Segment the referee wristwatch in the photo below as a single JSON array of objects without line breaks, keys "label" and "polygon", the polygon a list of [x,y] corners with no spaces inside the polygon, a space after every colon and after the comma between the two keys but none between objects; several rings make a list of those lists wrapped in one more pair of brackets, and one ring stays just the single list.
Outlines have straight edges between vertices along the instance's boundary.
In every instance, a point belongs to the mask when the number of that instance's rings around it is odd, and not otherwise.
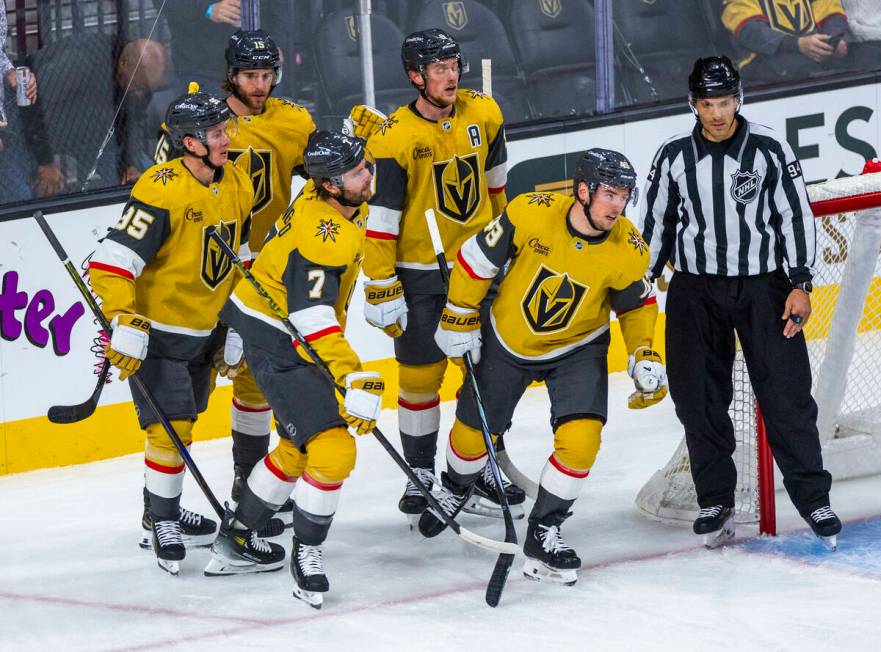
[{"label": "referee wristwatch", "polygon": [[807,293],[811,293],[813,289],[812,281],[804,281],[806,282],[794,283],[793,288],[801,290]]}]

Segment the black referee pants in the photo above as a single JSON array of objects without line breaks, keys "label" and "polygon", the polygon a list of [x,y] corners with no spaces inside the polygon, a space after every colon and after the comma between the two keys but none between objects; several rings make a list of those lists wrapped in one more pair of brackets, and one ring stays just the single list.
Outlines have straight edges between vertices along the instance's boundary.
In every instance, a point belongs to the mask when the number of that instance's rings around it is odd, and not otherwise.
[{"label": "black referee pants", "polygon": [[734,429],[728,411],[733,395],[732,371],[735,354],[735,330],[740,339],[751,382],[765,419],[769,443],[791,500],[802,516],[829,503],[830,475],[823,468],[817,425],[817,407],[811,395],[811,372],[803,333],[787,340],[782,334],[785,323],[781,318],[791,286],[782,270],[750,277],[729,277],[675,273],[669,288],[666,305],[666,347],[669,387],[678,417],[685,429],[691,467],[700,507],[716,505],[733,506],[737,472],[732,457],[735,447]]}]

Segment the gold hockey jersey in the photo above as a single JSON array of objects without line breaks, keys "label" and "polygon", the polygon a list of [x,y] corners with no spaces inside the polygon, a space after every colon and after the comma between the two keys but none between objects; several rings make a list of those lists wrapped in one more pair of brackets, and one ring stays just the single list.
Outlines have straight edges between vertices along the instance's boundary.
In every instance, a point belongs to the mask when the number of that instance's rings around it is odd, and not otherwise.
[{"label": "gold hockey jersey", "polygon": [[452,116],[438,122],[421,117],[412,103],[393,112],[368,141],[368,146],[376,161],[376,192],[370,203],[371,208],[367,228],[365,274],[372,279],[387,278],[397,273],[408,291],[420,293],[444,292],[424,214],[427,208],[434,209],[449,261],[463,242],[500,214],[505,205],[506,164],[507,158],[503,120],[499,107],[491,97],[473,90],[459,89]]},{"label": "gold hockey jersey", "polygon": [[450,284],[449,301],[457,306],[478,309],[493,279],[506,262],[511,261],[492,306],[490,315],[492,328],[501,345],[516,358],[532,361],[552,360],[591,343],[598,344],[597,355],[606,355],[610,311],[617,311],[628,352],[632,353],[639,346],[651,347],[657,308],[651,285],[645,278],[649,259],[647,246],[635,226],[623,215],[619,217],[611,231],[599,238],[590,238],[574,231],[567,217],[575,198],[559,194],[535,192],[519,195],[511,201],[502,215],[466,241],[458,253]]},{"label": "gold hockey jersey", "polygon": [[[342,383],[346,374],[361,369],[360,360],[344,337],[347,309],[363,259],[366,203],[352,219],[347,219],[314,193],[301,194],[289,209],[273,226],[265,246],[251,268],[252,273],[277,304],[289,315],[289,319],[327,364],[337,381]],[[247,280],[243,279],[237,285],[223,314],[226,321],[240,332],[245,340],[257,341],[262,348],[284,353],[293,351],[290,335],[272,310]],[[310,359],[294,342],[294,347],[306,361]]]},{"label": "gold hockey jersey", "polygon": [[89,263],[90,283],[102,302],[102,310],[109,320],[121,313],[138,313],[152,320],[150,350],[152,354],[187,359],[196,353],[217,324],[219,311],[231,292],[236,274],[233,266],[208,234],[209,227],[216,227],[230,246],[246,257],[254,189],[246,173],[229,161],[216,173],[214,181],[206,186],[196,179],[183,164],[183,159],[178,158],[149,168],[135,184],[121,217],[100,242]]}]

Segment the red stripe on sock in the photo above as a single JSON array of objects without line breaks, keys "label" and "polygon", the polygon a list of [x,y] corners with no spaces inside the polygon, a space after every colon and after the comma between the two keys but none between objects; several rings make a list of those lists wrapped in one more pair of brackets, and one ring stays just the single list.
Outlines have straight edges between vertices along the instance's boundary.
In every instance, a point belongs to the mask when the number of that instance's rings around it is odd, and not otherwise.
[{"label": "red stripe on sock", "polygon": [[264,457],[264,464],[270,472],[279,479],[288,483],[296,482],[296,476],[290,476],[285,473],[274,464],[269,455]]},{"label": "red stripe on sock", "polygon": [[411,403],[399,397],[398,402],[398,406],[413,411],[421,411],[430,409],[439,406],[440,401],[438,396],[430,401],[422,403]]},{"label": "red stripe on sock", "polygon": [[589,469],[582,471],[572,469],[564,465],[558,460],[554,454],[551,454],[548,459],[551,464],[559,471],[564,474],[574,478],[581,479],[586,478],[589,474]]},{"label": "red stripe on sock", "polygon": [[237,401],[235,397],[232,400],[233,406],[240,411],[245,412],[257,413],[271,411],[270,406],[260,407],[254,407],[246,406]]},{"label": "red stripe on sock", "polygon": [[152,470],[165,474],[174,475],[184,471],[185,465],[183,464],[174,467],[162,465],[145,458],[145,465]]},{"label": "red stripe on sock", "polygon": [[452,432],[451,430],[449,440],[449,445],[450,449],[454,454],[458,458],[464,461],[468,462],[472,462],[477,461],[487,456],[487,451],[484,450],[482,453],[476,456],[468,456],[464,455],[457,451],[453,444],[452,439]]},{"label": "red stripe on sock", "polygon": [[311,485],[322,491],[327,491],[327,492],[339,490],[342,486],[344,482],[326,483],[322,482],[315,479],[308,474],[304,472],[302,478],[306,483]]}]

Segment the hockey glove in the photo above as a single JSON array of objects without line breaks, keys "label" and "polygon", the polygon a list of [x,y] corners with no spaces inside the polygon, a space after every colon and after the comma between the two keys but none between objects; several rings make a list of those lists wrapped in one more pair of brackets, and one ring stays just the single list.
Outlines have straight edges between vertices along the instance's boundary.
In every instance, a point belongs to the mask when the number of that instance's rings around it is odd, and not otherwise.
[{"label": "hockey glove", "polygon": [[343,132],[349,135],[357,137],[366,140],[378,130],[380,125],[388,118],[384,114],[373,108],[365,105],[356,105],[351,110],[348,118],[344,119],[343,124]]},{"label": "hockey glove", "polygon": [[365,285],[366,304],[364,313],[366,321],[373,326],[381,329],[389,336],[395,338],[401,336],[406,328],[408,307],[405,302],[403,288],[396,275],[387,279],[375,280],[368,280]]},{"label": "hockey glove", "polygon": [[439,325],[435,333],[435,341],[444,354],[458,364],[457,360],[463,357],[466,352],[471,352],[472,364],[477,364],[480,358],[482,339],[480,328],[481,324],[479,312],[471,309],[458,307],[448,302],[441,315]]},{"label": "hockey glove", "polygon": [[217,352],[214,359],[214,363],[219,375],[227,378],[232,379],[247,368],[247,363],[243,354],[243,344],[241,336],[233,329],[229,328],[227,333],[223,350]]},{"label": "hockey glove", "polygon": [[119,378],[122,382],[138,370],[147,353],[149,341],[150,321],[141,315],[135,314],[120,314],[113,318],[111,325],[113,332],[109,344],[105,345],[105,354],[109,362],[119,369]]},{"label": "hockey glove", "polygon": [[347,374],[345,378],[346,395],[341,406],[340,413],[350,427],[360,435],[366,434],[372,431],[380,414],[384,382],[380,374],[376,372],[355,372]]},{"label": "hockey glove", "polygon": [[633,409],[641,409],[652,405],[661,401],[668,394],[666,371],[660,355],[647,347],[639,347],[634,354],[629,356],[628,363],[628,373],[633,379],[636,391],[628,397],[628,408]]}]

